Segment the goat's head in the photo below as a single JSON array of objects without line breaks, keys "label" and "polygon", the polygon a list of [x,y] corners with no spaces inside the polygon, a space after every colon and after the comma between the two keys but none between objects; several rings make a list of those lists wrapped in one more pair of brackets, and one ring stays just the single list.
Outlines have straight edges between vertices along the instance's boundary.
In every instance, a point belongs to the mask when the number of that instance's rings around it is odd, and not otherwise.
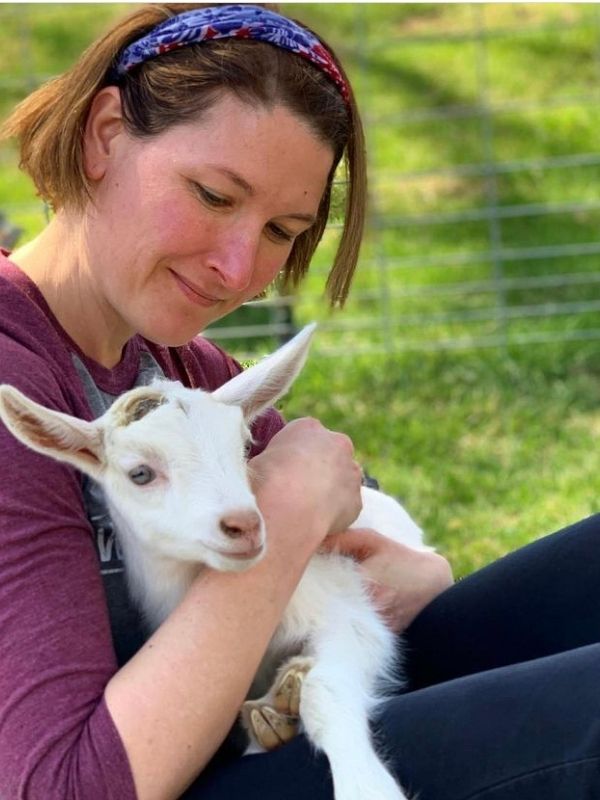
[{"label": "goat's head", "polygon": [[250,422],[285,393],[303,366],[315,325],[310,325],[272,355],[248,369],[212,393],[186,388],[177,382],[161,381],[125,393],[98,419],[90,423],[40,406],[9,385],[0,386],[0,417],[17,438],[32,449],[79,468],[103,486],[118,524],[163,557],[203,563],[221,570],[243,570],[260,559],[265,551],[265,525],[248,482],[245,453],[251,441]]}]

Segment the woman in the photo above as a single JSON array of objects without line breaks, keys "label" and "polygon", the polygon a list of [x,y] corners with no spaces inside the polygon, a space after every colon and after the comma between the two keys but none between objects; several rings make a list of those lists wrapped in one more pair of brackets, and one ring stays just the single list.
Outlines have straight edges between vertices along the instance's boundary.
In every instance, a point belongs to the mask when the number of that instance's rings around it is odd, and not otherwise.
[{"label": "woman", "polygon": [[[497,602],[500,570],[440,593],[453,582],[446,561],[433,554],[415,554],[368,531],[339,536],[358,512],[360,475],[349,440],[308,419],[285,425],[274,411],[255,428],[254,487],[269,528],[270,552],[256,568],[239,575],[205,572],[158,631],[148,639],[125,590],[117,538],[100,495],[74,471],[23,449],[2,429],[0,451],[3,467],[0,566],[0,793],[4,799],[157,800],[246,797],[332,798],[326,763],[312,755],[303,736],[272,754],[241,759],[214,755],[231,728],[261,656],[309,557],[325,540],[360,559],[389,624],[399,631],[411,622],[409,672],[413,686],[440,685],[398,696],[383,709],[381,731],[402,782],[424,798],[580,796],[584,794],[493,794],[492,786],[539,769],[519,738],[518,759],[500,758],[485,709],[519,674],[519,664],[497,688],[489,673],[446,683],[449,678],[497,666],[499,649],[508,663],[538,656],[516,637],[497,635],[506,614],[487,627],[468,623]],[[4,133],[21,139],[22,165],[56,213],[42,235],[0,261],[0,377],[45,405],[88,419],[98,416],[119,394],[159,373],[210,390],[240,369],[219,349],[194,335],[208,324],[264,290],[280,273],[292,282],[301,279],[325,227],[334,170],[344,157],[349,181],[344,231],[327,286],[332,302],[344,301],[356,261],[364,213],[364,160],[360,122],[347,78],[327,46],[282,16],[253,7],[142,6],[87,51],[73,69],[29,97],[8,120]],[[518,575],[528,557],[519,557],[510,574]],[[502,733],[502,749],[514,730]]]},{"label": "woman", "polygon": [[[345,76],[323,45],[282,17],[252,7],[207,9],[199,16],[187,6],[166,31],[156,27],[182,7],[141,7],[83,55],[72,70],[29,97],[7,122],[6,132],[20,137],[23,166],[56,212],[44,232],[2,262],[2,381],[12,383],[43,404],[87,418],[97,416],[120,393],[160,372],[189,384],[214,389],[240,368],[215,347],[193,337],[208,324],[264,290],[283,269],[291,280],[300,279],[325,228],[333,173],[344,155],[350,181],[345,231],[328,285],[332,300],[344,300],[356,261],[364,211],[364,159],[359,118]],[[3,495],[2,536],[2,718],[0,780],[2,797],[176,798],[204,767],[231,727],[267,643],[307,561],[328,533],[344,530],[358,512],[360,475],[348,440],[307,419],[286,427],[274,411],[256,428],[256,490],[270,528],[270,556],[240,581],[225,575],[205,575],[178,610],[148,642],[126,594],[117,544],[101,496],[71,471],[22,450],[3,430],[2,457],[17,477]],[[200,41],[173,49],[174,45],[189,41],[192,30]]]}]

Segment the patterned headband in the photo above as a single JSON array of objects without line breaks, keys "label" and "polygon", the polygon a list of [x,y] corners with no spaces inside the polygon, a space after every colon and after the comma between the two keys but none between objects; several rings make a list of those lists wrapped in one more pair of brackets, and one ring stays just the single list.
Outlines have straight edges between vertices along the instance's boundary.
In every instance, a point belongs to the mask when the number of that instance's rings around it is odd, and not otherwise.
[{"label": "patterned headband", "polygon": [[149,33],[124,49],[119,58],[116,68],[117,75],[122,76],[134,67],[156,56],[191,44],[223,38],[250,39],[265,42],[295,53],[309,60],[327,74],[336,85],[345,102],[349,103],[349,88],[332,56],[313,34],[290,19],[263,8],[251,5],[222,5],[186,11],[162,22]]}]

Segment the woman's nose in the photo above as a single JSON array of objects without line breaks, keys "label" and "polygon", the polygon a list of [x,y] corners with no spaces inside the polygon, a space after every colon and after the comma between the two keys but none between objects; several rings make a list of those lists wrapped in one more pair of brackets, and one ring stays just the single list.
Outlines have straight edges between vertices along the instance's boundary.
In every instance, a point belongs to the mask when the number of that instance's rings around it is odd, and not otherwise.
[{"label": "woman's nose", "polygon": [[234,238],[228,237],[213,254],[210,265],[212,269],[218,273],[221,283],[229,289],[238,292],[245,290],[251,283],[256,268],[259,246],[259,236],[247,235],[238,235]]}]

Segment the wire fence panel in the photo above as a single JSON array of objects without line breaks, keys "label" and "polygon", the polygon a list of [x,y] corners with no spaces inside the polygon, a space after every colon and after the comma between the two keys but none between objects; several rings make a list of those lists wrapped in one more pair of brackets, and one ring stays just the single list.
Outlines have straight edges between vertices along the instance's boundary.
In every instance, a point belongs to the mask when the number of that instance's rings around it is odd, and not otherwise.
[{"label": "wire fence panel", "polygon": [[[325,33],[347,63],[365,120],[370,162],[370,202],[368,230],[352,295],[345,311],[329,316],[321,294],[342,224],[336,209],[306,285],[295,297],[274,293],[210,329],[209,336],[230,342],[240,351],[272,346],[272,341],[288,337],[302,320],[320,320],[322,353],[347,352],[349,338],[365,352],[395,352],[597,338],[600,330],[600,154],[596,149],[600,107],[599,15],[597,4],[513,5],[309,4],[291,4],[287,9]],[[18,28],[19,36],[3,43],[12,49],[0,75],[2,110],[51,75],[39,51],[44,32],[53,25],[74,54],[86,43],[86,30],[65,29],[59,6],[7,6],[0,7],[0,18]],[[0,208],[5,241],[42,225],[45,217],[40,203],[22,190],[10,191],[14,150],[0,148]],[[123,10],[102,4],[100,13],[107,19]],[[72,6],[74,22],[80,7]]]}]

